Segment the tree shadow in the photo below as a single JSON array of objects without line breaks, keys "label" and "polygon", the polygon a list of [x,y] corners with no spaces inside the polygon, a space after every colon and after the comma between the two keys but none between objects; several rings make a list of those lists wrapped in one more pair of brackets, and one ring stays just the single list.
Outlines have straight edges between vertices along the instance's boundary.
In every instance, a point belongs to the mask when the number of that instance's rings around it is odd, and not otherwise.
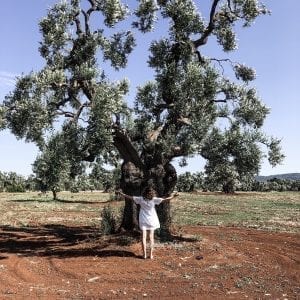
[{"label": "tree shadow", "polygon": [[172,234],[170,237],[170,241],[176,243],[180,243],[184,242],[189,243],[194,243],[200,240],[199,239],[199,238],[195,236],[187,236]]},{"label": "tree shadow", "polygon": [[156,235],[156,239],[163,243],[184,243],[182,242],[190,243],[194,243],[200,241],[199,236],[191,234],[185,234],[172,230],[172,233],[165,235],[161,236],[158,234]]},{"label": "tree shadow", "polygon": [[[36,256],[45,257],[68,258],[93,256],[104,257],[114,256],[121,257],[140,257],[132,252],[124,249],[124,246],[120,245],[119,240],[120,239],[101,236],[98,228],[85,226],[81,227],[72,227],[61,225],[51,225],[35,227],[22,227],[0,226],[0,252],[3,254],[17,254],[23,256]],[[0,256],[0,259],[5,259],[5,256]]]},{"label": "tree shadow", "polygon": [[49,203],[57,203],[74,204],[106,204],[112,202],[111,200],[103,201],[93,201],[75,200],[57,199],[56,200],[52,199],[18,199],[16,200],[11,200],[10,202],[20,203],[25,202],[23,203],[30,202]]}]

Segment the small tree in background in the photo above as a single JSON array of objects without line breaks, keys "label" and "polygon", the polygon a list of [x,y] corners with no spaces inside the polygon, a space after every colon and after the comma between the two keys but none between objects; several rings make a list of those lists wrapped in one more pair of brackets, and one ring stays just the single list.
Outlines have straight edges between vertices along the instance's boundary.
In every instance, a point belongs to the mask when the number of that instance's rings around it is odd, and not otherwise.
[{"label": "small tree in background", "polygon": [[25,192],[26,190],[26,180],[24,176],[20,175],[15,172],[8,172],[6,173],[0,174],[0,180],[2,180],[2,184],[0,184],[0,188],[3,187],[3,191],[10,192]]},{"label": "small tree in background", "polygon": [[5,174],[0,171],[0,192],[4,192],[5,184]]},{"label": "small tree in background", "polygon": [[42,153],[38,156],[33,164],[33,171],[35,175],[38,186],[41,191],[52,191],[54,200],[57,200],[57,193],[65,188],[65,183],[69,181],[72,173],[72,166],[70,157],[70,153],[67,151],[65,141],[64,135],[56,134],[57,135],[52,135],[47,144],[43,148]]},{"label": "small tree in background", "polygon": [[204,179],[204,174],[200,172],[194,173],[189,172],[185,172],[185,173],[179,175],[178,178],[176,186],[179,192],[191,192],[196,190],[203,189]]},{"label": "small tree in background", "polygon": [[[205,168],[206,178],[206,182],[209,189],[216,190],[221,190],[227,193],[232,193],[243,184],[250,187],[259,171],[262,158],[262,153],[259,147],[259,142],[264,143],[268,143],[268,138],[255,128],[251,130],[248,128],[244,129],[234,123],[228,128],[230,129],[222,130],[214,128],[206,140],[201,152],[202,155],[207,161]],[[274,140],[270,145],[274,150],[270,156],[270,161],[277,160],[277,158],[272,156],[281,156],[278,152],[279,148],[277,144],[273,146],[272,143],[278,143]]]},{"label": "small tree in background", "polygon": [[93,185],[98,187],[98,189],[102,189],[104,192],[108,192],[114,190],[118,187],[120,186],[120,180],[121,172],[120,165],[116,164],[116,166],[117,167],[108,169],[104,168],[104,163],[102,159],[97,159],[97,161],[91,165],[91,171],[89,175],[90,180],[95,184]]}]

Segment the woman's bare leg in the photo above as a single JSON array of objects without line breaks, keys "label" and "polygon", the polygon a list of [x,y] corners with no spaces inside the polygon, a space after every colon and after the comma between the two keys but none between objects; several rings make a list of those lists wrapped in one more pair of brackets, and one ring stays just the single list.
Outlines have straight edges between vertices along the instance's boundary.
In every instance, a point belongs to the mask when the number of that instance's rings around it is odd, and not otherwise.
[{"label": "woman's bare leg", "polygon": [[144,259],[147,258],[146,247],[147,234],[147,230],[142,230],[142,243],[143,255]]},{"label": "woman's bare leg", "polygon": [[150,258],[153,259],[153,255],[154,243],[154,230],[150,230],[149,234],[150,236]]}]

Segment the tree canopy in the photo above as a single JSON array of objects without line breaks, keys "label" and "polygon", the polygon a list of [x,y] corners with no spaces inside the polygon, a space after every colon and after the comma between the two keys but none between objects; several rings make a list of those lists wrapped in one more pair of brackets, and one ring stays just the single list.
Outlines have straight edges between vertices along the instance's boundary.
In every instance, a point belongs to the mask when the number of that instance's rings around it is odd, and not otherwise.
[{"label": "tree canopy", "polygon": [[[176,184],[176,172],[170,163],[179,156],[184,159],[197,153],[207,160],[206,170],[210,175],[231,174],[232,180],[257,173],[264,153],[260,145],[265,145],[270,163],[274,165],[282,160],[279,140],[263,134],[262,127],[269,110],[263,103],[251,83],[255,78],[255,71],[246,65],[231,61],[225,54],[238,48],[235,26],[249,27],[261,15],[270,13],[259,0],[211,0],[208,17],[203,15],[193,0],[150,0],[130,1],[130,8],[118,0],[71,0],[57,3],[39,23],[42,39],[39,50],[45,61],[44,69],[19,77],[13,92],[6,96],[0,111],[0,126],[9,128],[14,135],[36,143],[42,152],[57,134],[65,136],[61,139],[66,150],[65,157],[71,165],[69,170],[76,170],[82,161],[93,161],[100,156],[107,162],[114,163],[121,158],[127,165],[122,170],[124,186],[134,183],[138,185],[151,178],[160,194],[167,194]],[[137,88],[134,106],[123,101],[129,86],[128,80],[111,81],[106,73],[104,60],[117,70],[126,67],[129,55],[140,41],[135,38],[137,30],[145,34],[154,29],[158,19],[163,19],[168,29],[167,35],[150,43],[148,65],[154,72],[154,78]],[[224,52],[224,58],[203,55],[203,46],[215,40]],[[235,79],[230,74],[229,67],[235,73]],[[129,168],[131,174],[125,174]]]}]

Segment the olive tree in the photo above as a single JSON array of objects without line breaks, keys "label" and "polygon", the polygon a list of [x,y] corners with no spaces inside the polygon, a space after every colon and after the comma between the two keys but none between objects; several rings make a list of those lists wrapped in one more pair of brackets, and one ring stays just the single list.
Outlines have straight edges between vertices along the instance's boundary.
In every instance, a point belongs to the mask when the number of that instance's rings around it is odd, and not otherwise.
[{"label": "olive tree", "polygon": [[177,188],[179,192],[192,192],[196,190],[203,189],[204,178],[204,174],[200,172],[194,173],[189,172],[185,172],[185,173],[179,175],[177,181],[176,188]]},{"label": "olive tree", "polygon": [[272,138],[268,138],[254,126],[254,128],[243,127],[237,126],[235,119],[227,130],[222,130],[215,128],[211,131],[202,148],[201,153],[207,162],[205,166],[206,179],[206,183],[209,189],[214,190],[221,190],[226,193],[231,193],[243,185],[250,189],[260,168],[262,159],[264,157],[259,144],[264,144],[268,145],[270,150],[269,157],[269,161],[273,166],[283,158],[280,152],[279,141]]},{"label": "olive tree", "polygon": [[[120,186],[128,194],[140,194],[145,185],[152,184],[160,196],[169,195],[174,188],[177,176],[173,163],[174,159],[199,154],[208,159],[210,164],[215,164],[203,148],[216,132],[220,119],[230,120],[231,128],[237,128],[241,137],[245,131],[252,135],[252,144],[263,143],[271,152],[270,159],[277,164],[282,158],[281,154],[272,156],[272,151],[280,153],[270,138],[262,138],[251,132],[259,132],[269,111],[261,101],[254,88],[248,85],[255,77],[255,71],[246,65],[229,61],[226,54],[237,49],[237,40],[234,28],[240,25],[248,28],[257,17],[268,12],[264,5],[257,0],[211,0],[208,16],[202,15],[193,0],[146,0],[134,1],[132,27],[122,21],[131,16],[128,9],[120,0],[70,0],[56,4],[39,24],[42,37],[40,53],[45,60],[45,67],[38,72],[33,72],[18,79],[14,91],[7,96],[1,109],[2,123],[15,135],[28,141],[33,141],[43,150],[48,132],[59,127],[69,139],[66,143],[66,150],[71,153],[73,167],[81,161],[93,161],[100,155],[113,164],[117,159],[122,159]],[[139,41],[135,41],[134,33],[138,30],[145,34],[153,29],[158,18],[169,28],[166,36],[149,44],[148,66],[154,70],[154,79],[138,87],[133,108],[125,102],[124,97],[128,91],[128,82],[124,80],[114,82],[109,79],[102,60],[108,62],[117,70],[126,67],[128,56]],[[137,224],[135,204],[126,200],[122,225],[126,229],[133,229]],[[158,208],[163,233],[169,233],[170,215],[170,202],[165,202]],[[226,56],[219,58],[204,55],[202,50],[205,45],[216,40]],[[228,156],[227,164],[234,170],[238,161]],[[224,74],[231,67],[237,78],[232,79]],[[226,137],[219,142],[226,142],[229,148]],[[119,21],[125,30],[120,30]]]},{"label": "olive tree", "polygon": [[[35,179],[37,183],[38,188],[43,192],[47,191],[51,191],[53,194],[53,199],[57,201],[57,193],[60,191],[65,189],[65,184],[70,181],[74,172],[72,169],[72,161],[69,151],[66,147],[66,140],[63,134],[59,134],[52,135],[48,142],[44,145],[43,150],[37,157],[33,164],[33,171],[35,175]],[[76,170],[76,175],[80,173],[79,170]],[[76,164],[78,166],[82,164]]]}]

